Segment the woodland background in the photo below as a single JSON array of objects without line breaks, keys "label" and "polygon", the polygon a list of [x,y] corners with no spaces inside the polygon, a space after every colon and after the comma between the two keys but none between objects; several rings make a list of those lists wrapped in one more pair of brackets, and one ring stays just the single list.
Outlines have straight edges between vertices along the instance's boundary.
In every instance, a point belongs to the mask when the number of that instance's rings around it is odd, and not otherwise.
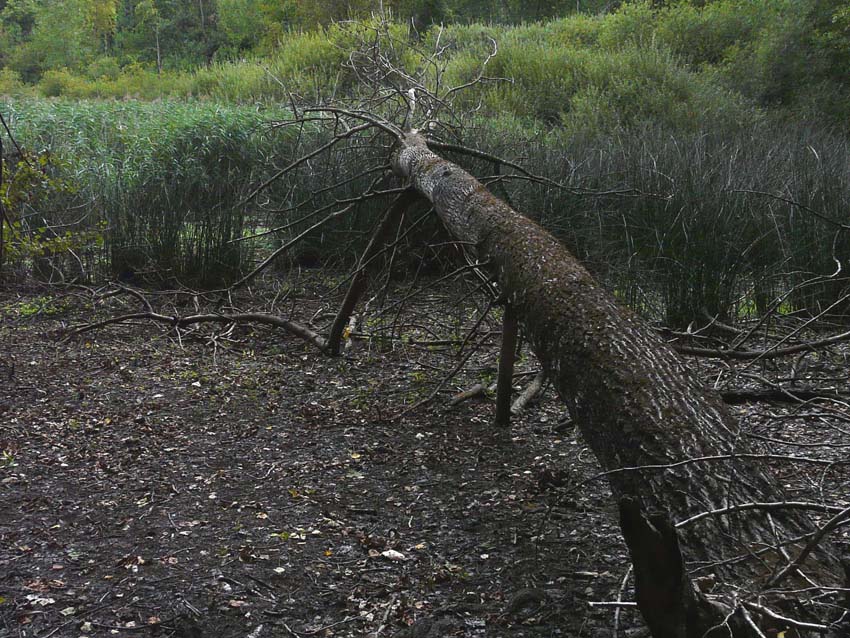
[{"label": "woodland background", "polygon": [[[514,177],[495,178],[498,194],[557,234],[621,298],[640,311],[680,328],[703,314],[728,318],[765,311],[779,293],[794,289],[782,302],[784,310],[823,309],[842,297],[845,287],[834,256],[848,248],[846,233],[838,232],[850,195],[847,136],[850,11],[845,3],[826,0],[790,0],[653,3],[439,1],[386,3],[124,0],[0,0],[0,89],[9,123],[22,146],[45,167],[38,176],[29,164],[9,155],[3,196],[13,225],[5,227],[8,271],[33,269],[32,257],[73,248],[75,255],[65,267],[54,257],[47,276],[92,277],[97,273],[148,272],[151,279],[174,277],[185,283],[212,285],[233,280],[275,243],[234,241],[259,230],[288,225],[290,238],[306,229],[298,203],[329,204],[314,187],[325,176],[351,176],[350,192],[359,192],[368,180],[343,152],[279,180],[261,197],[246,203],[244,197],[278,169],[276,164],[326,133],[320,129],[276,129],[268,123],[288,118],[291,99],[318,103],[355,98],[364,89],[352,54],[389,14],[396,63],[434,85],[457,86],[477,79],[490,53],[483,80],[456,97],[454,121],[444,123],[444,138],[522,162],[527,169],[560,185],[545,187]],[[376,197],[324,226],[325,233],[302,242],[293,252],[295,261],[353,260],[387,198]],[[425,245],[410,246],[413,261],[440,257]],[[465,162],[482,176],[493,170],[490,162]]]}]

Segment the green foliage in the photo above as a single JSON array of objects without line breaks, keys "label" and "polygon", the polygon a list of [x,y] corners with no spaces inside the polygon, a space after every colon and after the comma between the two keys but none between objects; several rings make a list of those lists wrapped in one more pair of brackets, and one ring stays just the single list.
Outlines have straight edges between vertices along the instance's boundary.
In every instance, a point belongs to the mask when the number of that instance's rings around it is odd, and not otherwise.
[{"label": "green foliage", "polygon": [[[0,455],[0,469],[7,469],[15,467],[18,465],[15,455],[13,451],[9,449],[4,449]],[[0,602],[4,602],[4,600],[0,598]]]},{"label": "green foliage", "polygon": [[85,80],[73,74],[68,70],[64,68],[50,69],[44,73],[38,86],[39,92],[46,97],[56,97],[63,96],[81,97],[80,93],[85,84]]},{"label": "green foliage", "polygon": [[[246,244],[232,242],[248,232],[244,218],[251,208],[238,205],[254,185],[268,178],[273,169],[259,158],[288,155],[289,135],[269,136],[264,122],[275,113],[206,103],[156,102],[101,102],[25,101],[10,104],[13,125],[20,140],[30,146],[48,148],[57,170],[87,204],[74,213],[84,219],[89,233],[102,233],[103,243],[92,269],[119,273],[128,269],[149,272],[149,282],[172,281],[217,284],[240,273],[248,253]],[[51,227],[61,220],[43,209],[41,215]],[[51,238],[53,242],[63,241],[64,235]],[[101,219],[108,223],[104,228],[98,224]]]},{"label": "green foliage", "polygon": [[80,71],[97,50],[97,45],[105,35],[99,31],[110,27],[102,23],[95,9],[103,0],[54,0],[37,6],[34,25],[31,36],[24,44],[17,60],[13,60],[12,65],[25,63],[30,68],[33,64],[42,70],[68,68]]},{"label": "green foliage", "polygon": [[[850,66],[850,10],[833,0],[717,0],[713,2],[625,2],[615,12],[599,15],[588,13],[603,8],[596,2],[497,3],[486,0],[399,0],[382,4],[399,22],[392,26],[398,60],[410,73],[430,65],[414,45],[447,47],[446,80],[456,84],[475,79],[495,40],[500,48],[487,73],[515,82],[483,86],[469,95],[466,105],[481,104],[492,115],[508,112],[553,126],[628,126],[646,121],[691,122],[728,101],[718,117],[731,117],[749,101],[760,107],[826,117],[846,129],[850,99],[844,71]],[[305,2],[298,0],[226,0],[177,3],[170,0],[60,0],[46,4],[32,0],[12,0],[0,12],[0,62],[30,83],[45,77],[38,91],[47,96],[153,98],[203,96],[239,103],[286,99],[290,93],[313,96],[348,94],[355,90],[355,74],[346,65],[360,37],[370,38],[377,25],[368,15],[379,8],[376,0]],[[456,21],[443,29],[428,29],[428,25],[442,19]],[[474,18],[497,21],[488,25],[463,23]],[[360,15],[360,23],[331,22]],[[567,17],[541,22],[530,21],[558,15]],[[522,25],[502,26],[505,22],[525,21]]]},{"label": "green foliage", "polygon": [[[484,74],[493,78],[456,97],[468,143],[508,157],[523,156],[530,170],[586,191],[626,192],[630,195],[582,197],[552,189],[544,193],[522,182],[500,183],[521,210],[533,212],[630,303],[679,327],[707,313],[730,317],[765,305],[777,291],[832,272],[833,229],[797,206],[751,192],[779,193],[838,222],[850,203],[847,138],[829,127],[846,132],[850,100],[844,70],[850,66],[850,9],[826,0],[719,0],[714,2],[628,3],[609,15],[574,14],[560,19],[519,25],[457,24],[416,34],[404,22],[390,25],[393,49],[384,52],[411,75],[427,68],[432,87],[439,75],[422,51],[446,50],[443,86],[465,84],[479,77],[484,59],[499,45]],[[114,42],[105,53],[100,43],[68,67],[47,69],[37,46],[24,46],[13,54],[19,72],[0,72],[0,92],[18,93],[30,73],[40,74],[39,93],[58,97],[166,99],[159,104],[15,102],[17,121],[32,148],[47,148],[77,163],[78,191],[93,202],[91,220],[108,219],[103,267],[158,273],[155,278],[209,283],[231,279],[249,263],[248,243],[234,242],[255,230],[289,224],[301,215],[294,204],[306,201],[310,210],[363,190],[369,178],[354,178],[355,169],[382,164],[381,151],[364,144],[319,159],[275,184],[268,193],[274,213],[256,205],[237,207],[252,187],[270,177],[270,158],[295,157],[328,133],[307,127],[297,143],[289,130],[268,136],[263,122],[281,111],[263,105],[288,102],[290,93],[312,101],[357,95],[362,88],[349,62],[359,42],[373,40],[379,26],[374,19],[298,31],[304,21],[367,11],[369,4],[234,1],[204,2],[204,20],[194,2],[181,7],[160,0],[126,1],[117,15]],[[366,234],[382,203],[363,204],[300,247],[303,264],[351,249],[349,240]],[[422,11],[463,19],[465,10],[507,21],[518,4],[386,2],[400,18]],[[802,288],[788,303],[798,308],[825,307],[841,295],[845,282],[831,280]],[[335,190],[313,195],[316,185],[348,180]],[[457,157],[486,175],[493,166]],[[836,254],[850,251],[843,234],[836,241]],[[192,71],[183,67],[202,58],[214,61]],[[285,238],[268,239],[258,245],[267,250]],[[183,44],[177,36],[180,23],[188,36]],[[162,72],[156,66],[157,47],[163,57]],[[171,98],[204,98],[180,104]],[[307,227],[295,223],[289,237]]]},{"label": "green foliage", "polygon": [[26,93],[27,89],[21,79],[20,74],[8,68],[0,69],[0,96],[17,96]]},{"label": "green foliage", "polygon": [[86,72],[87,77],[93,80],[103,79],[109,81],[115,81],[121,74],[121,68],[116,59],[112,57],[104,55],[94,59],[87,67]]},{"label": "green foliage", "polygon": [[219,26],[232,52],[237,53],[253,49],[261,42],[262,32],[257,26],[263,24],[263,7],[264,3],[260,0],[217,0],[216,6]]},{"label": "green foliage", "polygon": [[34,154],[26,153],[15,162],[3,161],[3,177],[0,187],[0,207],[4,212],[4,223],[0,224],[3,250],[1,268],[11,265],[18,271],[38,266],[41,258],[58,257],[89,246],[102,245],[101,228],[54,228],[43,216],[32,216],[32,210],[48,210],[56,201],[68,201],[75,193],[75,186],[61,175],[69,167],[48,152]]}]

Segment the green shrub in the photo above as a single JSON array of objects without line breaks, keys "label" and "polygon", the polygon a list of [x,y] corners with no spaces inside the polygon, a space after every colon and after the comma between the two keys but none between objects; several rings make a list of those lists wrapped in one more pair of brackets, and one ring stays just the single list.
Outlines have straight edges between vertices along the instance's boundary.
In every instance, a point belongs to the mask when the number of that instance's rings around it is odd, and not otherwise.
[{"label": "green shrub", "polygon": [[625,3],[615,12],[603,20],[598,38],[598,46],[604,50],[613,51],[623,47],[653,45],[655,41],[654,27],[655,23],[655,12],[649,0],[640,0]]},{"label": "green shrub", "polygon": [[20,74],[13,70],[8,68],[2,68],[0,71],[0,96],[18,96],[26,93],[26,88],[21,79]]},{"label": "green shrub", "polygon": [[46,97],[57,97],[73,93],[82,83],[81,79],[66,69],[47,70],[43,75],[38,85],[38,89],[41,94]]},{"label": "green shrub", "polygon": [[547,30],[550,34],[549,40],[559,46],[564,46],[572,48],[591,47],[598,44],[600,35],[605,20],[599,16],[594,16],[582,14],[577,14],[566,18],[553,21],[547,25]]},{"label": "green shrub", "polygon": [[101,56],[93,61],[88,65],[87,72],[88,77],[93,80],[104,78],[111,80],[117,79],[121,72],[120,66],[115,58],[110,56]]}]

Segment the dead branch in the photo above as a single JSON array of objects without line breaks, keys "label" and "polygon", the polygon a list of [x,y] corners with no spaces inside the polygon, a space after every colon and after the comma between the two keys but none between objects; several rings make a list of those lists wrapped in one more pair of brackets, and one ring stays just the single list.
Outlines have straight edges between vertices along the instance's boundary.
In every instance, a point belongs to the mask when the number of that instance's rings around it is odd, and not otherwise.
[{"label": "dead branch", "polygon": [[273,183],[302,164],[330,149],[342,141],[360,132],[368,130],[373,127],[373,123],[367,122],[350,129],[342,134],[336,136],[327,143],[300,157],[295,160],[258,186],[246,197],[236,207],[241,207],[250,202]]},{"label": "dead branch", "polygon": [[462,358],[454,368],[446,375],[442,378],[435,389],[427,396],[406,409],[394,418],[399,419],[413,411],[431,402],[439,393],[443,388],[466,364],[471,357],[478,351],[485,341],[491,335],[485,334],[478,341]]},{"label": "dead branch", "polygon": [[721,390],[720,395],[725,403],[732,405],[755,402],[802,403],[819,399],[828,399],[842,401],[850,400],[850,395],[841,393],[834,389],[787,389],[780,387],[759,390],[729,389]]},{"label": "dead branch", "polygon": [[770,580],[765,587],[768,589],[776,586],[791,573],[797,570],[804,562],[807,558],[818,546],[829,532],[835,529],[850,518],[850,507],[847,507],[836,514],[813,534],[809,541],[796,558]]},{"label": "dead branch", "polygon": [[817,623],[804,622],[781,615],[762,605],[749,601],[745,601],[741,603],[743,606],[769,618],[774,621],[778,621],[792,627],[822,634],[830,632],[832,628],[829,626]]},{"label": "dead branch", "polygon": [[498,370],[495,424],[500,427],[506,427],[510,425],[511,405],[511,398],[513,382],[513,372],[516,353],[517,333],[518,329],[517,318],[512,304],[508,302],[504,306],[502,329],[502,338]]},{"label": "dead branch", "polygon": [[850,230],[850,225],[844,224],[837,222],[826,215],[803,204],[794,200],[782,196],[767,192],[754,190],[742,189],[736,189],[729,191],[733,193],[749,194],[772,198],[772,199],[783,202],[807,212],[811,214],[818,219],[841,230]]},{"label": "dead branch", "polygon": [[674,349],[681,354],[692,356],[726,359],[747,360],[772,359],[814,350],[850,340],[850,330],[829,337],[782,348],[774,348],[762,350],[707,349],[673,344]]},{"label": "dead branch", "polygon": [[359,260],[357,267],[345,297],[338,311],[329,333],[327,344],[328,352],[333,355],[338,354],[342,335],[351,314],[367,286],[367,279],[368,273],[367,266],[386,243],[390,233],[398,224],[403,214],[420,197],[413,190],[404,190],[387,210]]},{"label": "dead branch", "polygon": [[454,407],[465,401],[481,396],[484,396],[487,392],[495,389],[495,385],[488,386],[482,383],[476,383],[468,389],[457,394],[452,397],[448,404],[449,407]]},{"label": "dead branch", "polygon": [[325,339],[314,331],[299,323],[276,316],[264,313],[201,314],[185,316],[173,315],[166,315],[154,312],[140,312],[121,315],[75,328],[69,331],[61,341],[65,342],[79,335],[111,325],[119,324],[137,320],[147,320],[167,324],[176,328],[203,323],[258,323],[281,328],[299,338],[325,352],[327,345]]},{"label": "dead branch", "polygon": [[[257,233],[232,240],[228,243],[238,243],[252,240],[291,229],[335,207],[362,203],[377,198],[400,194],[405,188],[393,188],[382,190],[374,190],[370,188],[356,197],[337,199],[330,203],[314,209],[300,218],[286,224]],[[278,213],[295,211],[304,207],[307,202],[301,202],[287,209],[275,210],[264,209],[265,212],[273,212]]]},{"label": "dead branch", "polygon": [[835,512],[839,513],[846,512],[846,509],[839,506],[833,506],[817,503],[790,501],[785,502],[765,503],[747,503],[730,506],[700,513],[688,519],[679,522],[674,525],[678,528],[686,526],[710,516],[717,516],[735,512],[756,510],[767,511],[774,511],[784,509],[803,509],[812,511],[829,512]]},{"label": "dead branch", "polygon": [[513,403],[510,409],[512,415],[518,415],[525,409],[526,405],[538,395],[542,390],[546,377],[545,371],[540,370]]},{"label": "dead branch", "polygon": [[333,212],[300,233],[274,251],[249,273],[241,278],[230,286],[231,290],[235,289],[250,281],[271,264],[278,256],[310,235],[318,228],[338,217],[351,211],[356,205],[352,203],[339,210]]}]

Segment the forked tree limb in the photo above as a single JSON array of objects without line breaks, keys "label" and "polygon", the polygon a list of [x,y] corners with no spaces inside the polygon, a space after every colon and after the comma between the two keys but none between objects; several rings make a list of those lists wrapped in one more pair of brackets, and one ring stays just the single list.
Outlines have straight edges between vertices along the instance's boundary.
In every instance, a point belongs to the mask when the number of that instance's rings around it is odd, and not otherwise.
[{"label": "forked tree limb", "polygon": [[330,330],[327,342],[327,352],[332,355],[338,355],[343,334],[352,312],[368,285],[368,266],[373,259],[387,242],[393,229],[398,226],[400,220],[405,211],[418,200],[422,197],[412,189],[407,189],[398,196],[385,213],[358,262],[356,270],[352,278],[344,299],[340,306]]}]

